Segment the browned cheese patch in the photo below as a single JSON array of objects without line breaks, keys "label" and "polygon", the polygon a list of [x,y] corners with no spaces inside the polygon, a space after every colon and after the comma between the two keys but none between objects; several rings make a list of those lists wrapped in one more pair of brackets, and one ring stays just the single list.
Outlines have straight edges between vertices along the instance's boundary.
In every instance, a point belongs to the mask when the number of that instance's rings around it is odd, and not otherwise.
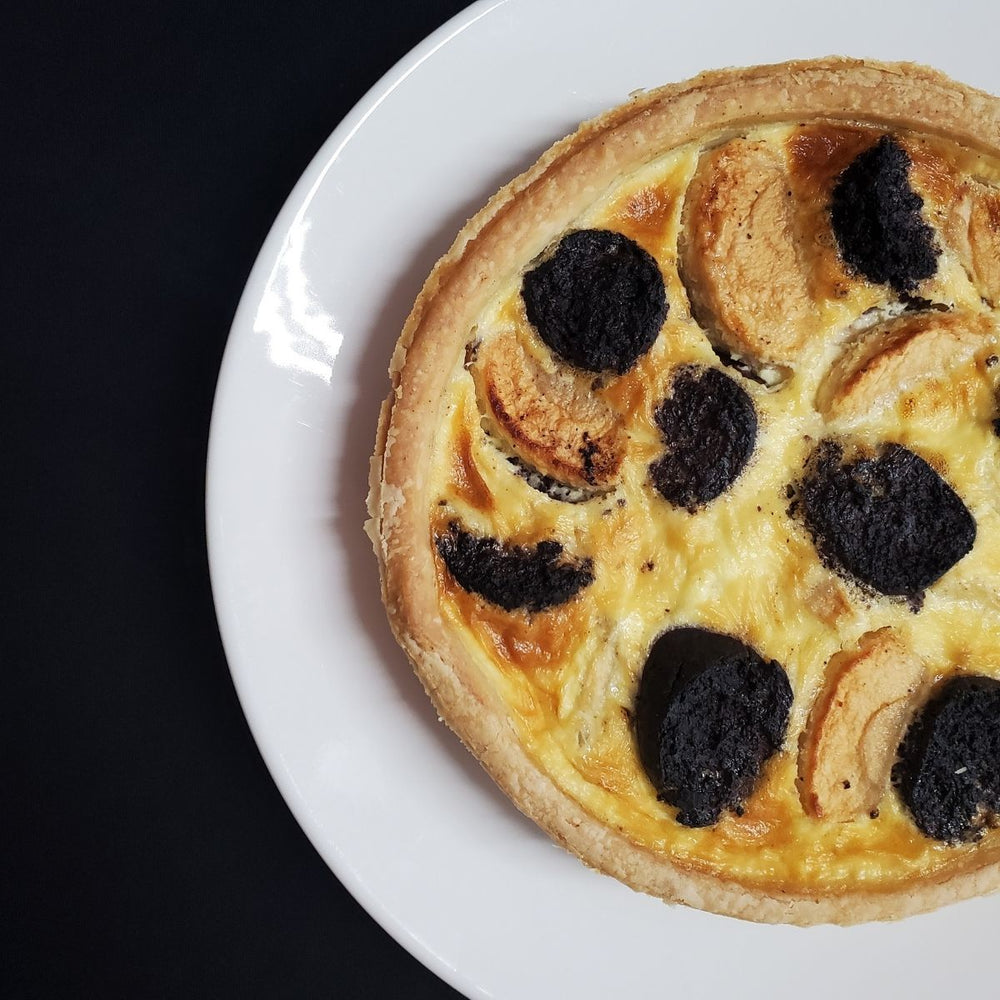
[{"label": "browned cheese patch", "polygon": [[670,181],[663,184],[645,187],[632,193],[607,220],[609,228],[622,233],[634,240],[650,253],[657,255],[662,253],[661,244],[670,222],[678,195],[674,183]]},{"label": "browned cheese patch", "polygon": [[759,786],[745,804],[741,812],[729,812],[720,819],[717,829],[721,839],[750,848],[765,846],[782,849],[789,847],[794,841],[794,819],[800,815],[800,808],[795,799],[787,794],[787,788],[794,779],[794,755],[783,751],[770,760],[765,767]]},{"label": "browned cheese patch", "polygon": [[910,181],[915,191],[924,199],[923,214],[939,233],[943,230],[959,196],[960,180],[957,166],[940,143],[926,137],[902,136],[899,141],[911,159]]},{"label": "browned cheese patch", "polygon": [[844,822],[869,814],[881,801],[902,732],[923,683],[924,664],[889,627],[863,635],[856,647],[836,654],[828,663],[825,687],[813,708],[810,720],[801,742],[799,768],[803,806],[811,815],[834,822]]},{"label": "browned cheese patch", "polygon": [[840,620],[851,612],[851,603],[843,585],[838,579],[831,577],[822,579],[810,587],[805,597],[805,603],[815,616],[821,621],[828,625],[836,625]]},{"label": "browned cheese patch", "polygon": [[509,680],[525,693],[533,689],[542,700],[535,707],[545,709],[545,717],[537,720],[549,724],[557,715],[562,669],[568,661],[579,635],[592,626],[590,615],[583,603],[578,601],[537,613],[523,611],[507,612],[464,590],[444,571],[438,571],[438,586],[447,595],[459,619],[468,625],[483,647]]},{"label": "browned cheese patch", "polygon": [[464,417],[457,422],[451,468],[450,486],[455,496],[477,510],[491,512],[495,506],[494,496],[479,470],[474,457],[471,436],[472,428],[478,429],[478,418],[468,411],[468,407],[463,404]]}]

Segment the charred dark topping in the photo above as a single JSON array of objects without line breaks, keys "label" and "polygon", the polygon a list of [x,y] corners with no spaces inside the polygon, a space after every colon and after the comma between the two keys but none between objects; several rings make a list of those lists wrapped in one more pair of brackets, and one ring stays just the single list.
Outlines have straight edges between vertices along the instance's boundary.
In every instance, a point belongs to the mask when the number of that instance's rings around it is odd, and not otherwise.
[{"label": "charred dark topping", "polygon": [[943,682],[908,730],[899,748],[899,759],[892,770],[892,779],[919,829],[929,837],[951,843],[978,839],[986,829],[997,825],[1000,812],[1000,681],[980,676],[959,676]]},{"label": "charred dark topping", "polygon": [[842,444],[827,440],[818,446],[810,461],[806,478],[799,486],[799,500],[805,523],[823,560],[884,594],[915,598],[969,552],[976,538],[976,522],[956,493],[926,461],[899,444],[886,444],[877,455],[863,455],[845,463]]},{"label": "charred dark topping", "polygon": [[575,504],[585,502],[603,494],[601,490],[585,489],[564,483],[547,474],[542,473],[520,458],[511,456],[506,459],[517,475],[524,479],[531,488],[547,496],[551,499],[566,503]]},{"label": "charred dark topping", "polygon": [[692,511],[724,493],[739,476],[753,452],[757,430],[756,412],[750,396],[737,382],[717,369],[686,366],[679,369],[673,380],[672,395],[657,407],[653,417],[663,436],[668,453],[650,465],[650,478],[657,491],[672,505]]},{"label": "charred dark topping", "polygon": [[448,532],[437,536],[436,546],[448,570],[461,587],[509,611],[523,609],[534,612],[544,610],[566,602],[594,580],[593,565],[590,559],[574,560],[564,557],[562,545],[553,540],[542,541],[536,546],[507,545],[494,538],[478,536],[465,531],[454,521],[449,524]]},{"label": "charred dark topping", "polygon": [[745,378],[758,384],[766,386],[768,382],[743,358],[737,357],[721,346],[713,345],[713,350],[723,365],[736,371]]},{"label": "charred dark topping", "polygon": [[910,187],[909,176],[911,162],[907,153],[892,137],[885,135],[874,146],[858,155],[840,176],[833,190],[830,212],[832,225],[842,257],[848,266],[872,282],[889,285],[898,293],[910,292],[923,280],[935,274],[940,250],[936,244],[933,231],[920,215],[924,200]]},{"label": "charred dark topping", "polygon": [[931,311],[943,313],[951,312],[953,307],[945,303],[935,302],[924,297],[911,295],[907,293],[902,293],[899,297],[900,301],[904,306],[905,312],[926,312]]},{"label": "charred dark topping", "polygon": [[465,350],[465,357],[464,366],[467,370],[474,364],[477,358],[479,348],[481,345],[481,341],[477,336],[466,343]]},{"label": "charred dark topping", "polygon": [[554,253],[524,275],[522,293],[528,319],[550,349],[570,364],[592,372],[610,371],[623,375],[653,345],[668,311],[663,277],[654,258],[632,240],[619,233],[603,230],[579,230],[564,236]]},{"label": "charred dark topping", "polygon": [[744,802],[752,793],[766,761],[783,745],[793,695],[786,674],[777,662],[763,659],[755,650],[734,638],[690,626],[667,631],[654,643],[640,679],[635,711],[639,758],[660,799],[679,809],[678,822],[694,828],[714,824],[726,808],[740,813]]}]

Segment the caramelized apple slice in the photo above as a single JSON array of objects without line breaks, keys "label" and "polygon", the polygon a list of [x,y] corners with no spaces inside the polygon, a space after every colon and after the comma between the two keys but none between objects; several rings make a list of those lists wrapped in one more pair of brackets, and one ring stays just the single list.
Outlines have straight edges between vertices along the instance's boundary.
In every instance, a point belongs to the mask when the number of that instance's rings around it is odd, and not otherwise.
[{"label": "caramelized apple slice", "polygon": [[902,732],[922,684],[924,670],[922,662],[888,627],[862,636],[855,649],[838,652],[828,664],[826,685],[815,704],[801,744],[799,763],[802,799],[806,811],[817,817],[836,822],[849,821],[874,810],[883,794]]},{"label": "caramelized apple slice", "polygon": [[960,186],[945,225],[945,237],[958,254],[980,294],[993,307],[1000,305],[1000,190],[972,179],[967,179]]},{"label": "caramelized apple slice", "polygon": [[616,476],[624,453],[624,436],[619,415],[593,393],[591,376],[584,376],[554,361],[551,369],[525,349],[513,332],[505,332],[479,350],[481,396],[496,427],[519,455],[541,473],[570,486],[588,488],[611,486]]},{"label": "caramelized apple slice", "polygon": [[791,362],[812,332],[814,308],[809,292],[808,273],[796,250],[794,206],[782,152],[761,142],[737,139],[704,153],[689,187],[684,210],[681,255],[682,273],[696,318],[714,340],[736,357],[749,357],[753,366]]},{"label": "caramelized apple slice", "polygon": [[996,337],[996,329],[986,317],[967,313],[946,313],[930,311],[905,314],[864,333],[849,345],[831,368],[817,395],[817,409],[829,419],[852,419],[886,408],[921,381],[943,377],[971,358],[975,352]]}]

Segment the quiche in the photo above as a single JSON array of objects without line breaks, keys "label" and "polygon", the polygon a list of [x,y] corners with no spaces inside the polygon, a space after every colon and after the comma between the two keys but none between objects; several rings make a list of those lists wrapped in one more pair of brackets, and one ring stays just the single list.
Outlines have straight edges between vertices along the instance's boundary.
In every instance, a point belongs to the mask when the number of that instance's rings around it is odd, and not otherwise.
[{"label": "quiche", "polygon": [[643,892],[738,918],[802,924],[896,918],[995,889],[1000,883],[1000,428],[1000,101],[920,66],[833,58],[711,73],[633,97],[556,144],[470,220],[424,284],[393,355],[370,478],[369,521],[391,625],[439,713],[518,807],[587,864]]}]

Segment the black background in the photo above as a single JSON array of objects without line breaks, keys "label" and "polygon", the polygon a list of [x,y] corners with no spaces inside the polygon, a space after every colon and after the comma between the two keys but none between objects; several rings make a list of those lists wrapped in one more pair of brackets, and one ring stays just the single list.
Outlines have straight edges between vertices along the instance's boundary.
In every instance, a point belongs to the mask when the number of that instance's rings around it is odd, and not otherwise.
[{"label": "black background", "polygon": [[412,3],[206,3],[24,5],[0,31],[0,228],[3,238],[0,278],[3,626],[2,631],[3,855],[0,859],[0,993],[14,997],[379,997],[436,998],[457,996],[389,939],[338,884],[297,827],[263,766],[235,697],[217,632],[207,574],[203,510],[204,464],[214,385],[230,321],[257,250],[290,189],[324,139],[369,87],[418,41],[466,5],[459,0]]}]

